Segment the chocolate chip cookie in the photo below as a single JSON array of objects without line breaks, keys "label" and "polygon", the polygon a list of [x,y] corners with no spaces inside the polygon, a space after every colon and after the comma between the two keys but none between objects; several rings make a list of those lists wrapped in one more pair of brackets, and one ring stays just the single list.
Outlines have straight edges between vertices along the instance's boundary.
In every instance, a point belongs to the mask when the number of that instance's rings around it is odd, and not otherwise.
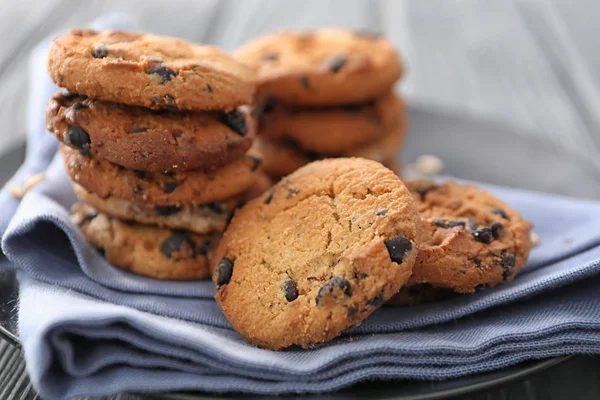
[{"label": "chocolate chip cookie", "polygon": [[348,328],[359,323],[391,297],[409,278],[418,249],[420,222],[414,200],[399,178],[379,163],[362,159],[330,159],[309,164],[282,180],[267,192],[237,211],[215,254],[213,280],[217,289],[216,300],[233,327],[251,343],[270,349],[280,349],[295,345],[306,347],[332,339]]},{"label": "chocolate chip cookie", "polygon": [[108,262],[116,267],[149,277],[166,280],[187,280],[207,278],[210,274],[209,261],[210,255],[218,241],[220,235],[212,236],[206,236],[195,234],[181,230],[175,230],[160,228],[154,226],[131,223],[104,215],[81,203],[77,203],[73,208],[73,220],[78,225],[89,242],[102,251]]},{"label": "chocolate chip cookie", "polygon": [[79,184],[88,191],[96,194],[101,198],[114,197],[154,206],[170,206],[195,205],[209,203],[234,196],[243,192],[255,184],[257,176],[261,174],[258,170],[261,160],[248,154],[223,167],[217,169],[205,171],[191,171],[176,173],[152,173],[124,168],[104,160],[99,160],[82,154],[77,150],[65,145],[61,144],[60,149],[64,160],[67,173],[71,180]]},{"label": "chocolate chip cookie", "polygon": [[102,198],[96,194],[88,191],[77,183],[72,184],[75,192],[82,201],[104,214],[127,221],[134,221],[138,223],[155,225],[166,228],[187,230],[199,234],[206,234],[216,232],[223,232],[234,213],[235,209],[261,194],[271,186],[271,182],[265,175],[259,175],[254,185],[244,193],[227,199],[194,206],[189,205],[181,206],[150,206],[114,197]]},{"label": "chocolate chip cookie", "polygon": [[533,225],[524,219],[517,211],[496,197],[476,187],[449,182],[440,184],[427,180],[415,180],[406,182],[417,203],[422,221],[423,231],[420,250],[408,285],[426,283],[434,287],[449,288],[458,293],[470,293],[481,287],[490,287],[512,280],[525,264],[531,247],[530,234]]},{"label": "chocolate chip cookie", "polygon": [[50,98],[46,113],[46,121],[48,130],[54,133],[61,142],[99,159],[104,159],[127,168],[156,172],[174,172],[222,166],[242,156],[250,147],[254,138],[256,129],[254,121],[244,106],[229,112],[187,112],[155,111],[144,108],[94,100],[85,96],[62,91]]},{"label": "chocolate chip cookie", "polygon": [[366,104],[325,108],[291,108],[272,98],[265,103],[255,106],[254,112],[260,122],[260,135],[270,140],[278,141],[291,140],[295,143],[304,151],[312,151],[321,153],[325,155],[337,155],[379,139],[396,126],[401,119],[405,119],[405,107],[402,99],[393,93],[389,93]]},{"label": "chocolate chip cookie", "polygon": [[236,58],[257,70],[258,76],[258,96],[261,101],[270,96],[290,105],[315,106],[335,106],[343,104],[359,104],[369,101],[386,93],[401,76],[403,71],[403,65],[391,42],[383,37],[336,29],[325,29],[309,32],[294,32],[288,31],[272,34],[252,41],[239,48],[234,54]]},{"label": "chocolate chip cookie", "polygon": [[[272,177],[277,178],[287,175],[309,162],[322,159],[327,158],[327,155],[317,152],[311,151],[302,151],[298,143],[289,139],[278,141],[272,141],[259,137],[254,141],[253,150],[262,157],[264,171]],[[403,143],[405,134],[405,120],[401,120],[396,127],[379,139],[364,146],[346,151],[336,156],[343,157],[358,157],[370,159],[383,163],[396,158],[397,154]]]},{"label": "chocolate chip cookie", "polygon": [[120,31],[101,31],[74,29],[69,33],[59,37],[52,42],[48,57],[48,69],[53,82],[75,93],[80,93],[96,99],[156,109],[160,108],[190,110],[221,110],[230,111],[241,105],[252,103],[255,87],[253,70],[241,64],[228,55],[213,47],[195,45],[179,39],[154,35]]}]

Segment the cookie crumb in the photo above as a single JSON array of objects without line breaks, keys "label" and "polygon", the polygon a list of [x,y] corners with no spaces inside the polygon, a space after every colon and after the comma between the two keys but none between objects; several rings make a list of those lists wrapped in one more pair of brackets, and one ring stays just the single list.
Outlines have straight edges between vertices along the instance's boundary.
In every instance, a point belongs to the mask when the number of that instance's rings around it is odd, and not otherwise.
[{"label": "cookie crumb", "polygon": [[433,175],[438,174],[442,172],[444,168],[444,164],[442,160],[438,157],[434,155],[429,154],[425,154],[418,157],[413,165],[412,163],[411,167],[417,171],[423,174],[429,175]]},{"label": "cookie crumb", "polygon": [[25,192],[24,188],[11,182],[8,182],[5,186],[9,192],[14,198],[18,199],[22,199],[25,193]]},{"label": "cookie crumb", "polygon": [[532,245],[532,246],[536,246],[540,244],[540,239],[539,235],[534,232],[531,232],[530,234],[530,238]]},{"label": "cookie crumb", "polygon": [[42,173],[33,174],[28,176],[25,180],[23,186],[20,186],[12,182],[8,182],[5,186],[9,192],[14,198],[18,199],[22,199],[27,192],[28,191],[42,182],[46,180],[46,175],[43,171]]}]

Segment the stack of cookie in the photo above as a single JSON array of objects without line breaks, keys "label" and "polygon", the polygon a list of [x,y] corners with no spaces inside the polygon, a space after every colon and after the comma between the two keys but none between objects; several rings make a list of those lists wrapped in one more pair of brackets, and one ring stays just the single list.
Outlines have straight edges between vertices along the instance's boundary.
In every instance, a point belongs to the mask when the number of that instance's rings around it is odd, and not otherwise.
[{"label": "stack of cookie", "polygon": [[103,251],[108,261],[118,267],[147,276],[164,279],[192,279],[209,276],[208,258],[236,207],[268,187],[269,181],[259,170],[260,159],[246,154],[254,141],[255,129],[246,106],[252,102],[254,91],[254,72],[215,48],[194,45],[172,38],[116,31],[74,30],[55,40],[50,48],[48,68],[54,82],[65,89],[51,99],[47,108],[47,127],[59,139],[67,173],[77,194],[83,202],[74,207],[73,216],[90,242]]},{"label": "stack of cookie", "polygon": [[263,158],[265,171],[275,178],[287,175],[306,163],[321,158],[353,156],[376,160],[399,172],[397,154],[404,141],[406,126],[406,111],[402,99],[392,92],[392,87],[403,73],[403,65],[391,43],[381,36],[368,33],[339,30],[318,30],[304,33],[285,32],[262,37],[243,46],[235,52],[235,56],[241,61],[257,70],[257,104],[253,111],[259,122],[259,137],[254,145]]}]

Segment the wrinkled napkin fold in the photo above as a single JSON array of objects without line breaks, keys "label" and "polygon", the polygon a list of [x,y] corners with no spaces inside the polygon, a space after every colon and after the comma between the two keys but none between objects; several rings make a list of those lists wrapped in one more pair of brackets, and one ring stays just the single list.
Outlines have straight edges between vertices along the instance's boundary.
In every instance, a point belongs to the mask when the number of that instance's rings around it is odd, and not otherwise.
[{"label": "wrinkled napkin fold", "polygon": [[[45,398],[58,399],[88,395],[104,395],[123,391],[174,390],[235,391],[266,394],[331,391],[370,378],[400,378],[431,379],[450,378],[504,367],[524,360],[578,353],[600,354],[600,203],[484,185],[531,219],[542,242],[533,251],[528,265],[513,283],[435,303],[409,307],[382,307],[360,325],[334,341],[311,350],[292,349],[276,353],[250,346],[231,328],[212,298],[214,292],[210,281],[180,282],[159,281],[134,275],[111,267],[85,240],[80,231],[70,222],[68,209],[75,200],[59,156],[54,156],[56,143],[43,124],[43,105],[54,88],[45,78],[43,46],[32,57],[32,83],[28,159],[14,180],[18,183],[26,174],[47,169],[47,180],[33,189],[19,202],[4,190],[0,194],[0,228],[3,250],[11,263],[0,267],[17,269],[20,284],[19,329],[29,372],[36,387]],[[121,26],[106,22],[103,26]]]}]

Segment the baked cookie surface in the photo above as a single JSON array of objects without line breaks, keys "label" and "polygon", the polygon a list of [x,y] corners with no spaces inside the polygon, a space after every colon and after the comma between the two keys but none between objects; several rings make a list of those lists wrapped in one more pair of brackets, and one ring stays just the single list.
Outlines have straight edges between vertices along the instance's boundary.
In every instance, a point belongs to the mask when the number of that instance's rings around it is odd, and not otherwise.
[{"label": "baked cookie surface", "polygon": [[381,138],[398,124],[400,119],[405,119],[405,107],[401,98],[391,92],[373,101],[360,105],[323,108],[307,108],[301,109],[291,108],[271,99],[266,104],[258,105],[253,109],[260,123],[260,135],[270,140],[278,141],[285,140],[292,140],[304,151],[310,151],[319,152],[325,155],[337,155],[372,142]]},{"label": "baked cookie surface", "polygon": [[247,107],[241,107],[230,112],[187,112],[155,111],[144,108],[94,100],[85,96],[61,91],[51,98],[46,110],[46,122],[48,130],[54,133],[61,142],[100,159],[104,159],[127,168],[155,172],[174,172],[217,167],[224,165],[242,156],[252,144],[256,130],[254,119],[250,117]]},{"label": "baked cookie surface", "polygon": [[202,279],[210,277],[209,256],[218,242],[219,235],[213,236],[198,235],[181,230],[172,230],[149,225],[133,224],[96,212],[93,208],[78,202],[73,208],[72,213],[73,221],[79,226],[87,240],[95,247],[101,249],[107,261],[116,267],[141,275],[164,280],[181,280]]},{"label": "baked cookie surface", "polygon": [[240,194],[255,184],[257,177],[262,174],[259,170],[261,160],[248,154],[223,167],[207,171],[191,171],[176,173],[153,173],[127,169],[104,160],[95,159],[88,156],[81,155],[79,151],[61,143],[60,148],[69,178],[80,185],[88,191],[96,194],[101,198],[115,197],[153,206],[175,206],[203,204],[225,199]]},{"label": "baked cookie surface", "polygon": [[328,106],[346,104],[359,104],[373,99],[387,92],[402,75],[403,65],[391,42],[381,36],[336,29],[324,29],[308,32],[299,32],[285,31],[258,38],[238,48],[234,54],[237,59],[257,70],[257,84],[258,98],[263,99],[270,95],[289,105],[297,105]]},{"label": "baked cookie surface", "polygon": [[238,106],[252,103],[255,87],[253,70],[243,65],[225,53],[213,47],[196,45],[175,38],[123,31],[99,31],[80,29],[73,29],[70,33],[56,38],[51,45],[48,57],[48,70],[53,81],[60,87],[101,100],[158,109],[159,108],[194,110],[230,110]]},{"label": "baked cookie surface", "polygon": [[419,179],[405,182],[417,202],[422,221],[423,231],[420,249],[408,286],[423,283],[436,287],[448,288],[460,293],[470,293],[481,287],[492,287],[498,284],[511,281],[526,263],[531,248],[530,233],[533,224],[523,219],[517,211],[496,197],[476,187],[450,182],[439,184],[432,181]]},{"label": "baked cookie surface", "polygon": [[264,194],[237,211],[215,254],[213,280],[217,288],[216,300],[233,327],[251,343],[270,349],[280,349],[295,345],[306,347],[332,339],[348,328],[359,323],[392,296],[409,278],[418,248],[420,222],[413,199],[399,178],[380,164],[365,159],[330,159],[309,164],[281,181]]}]

